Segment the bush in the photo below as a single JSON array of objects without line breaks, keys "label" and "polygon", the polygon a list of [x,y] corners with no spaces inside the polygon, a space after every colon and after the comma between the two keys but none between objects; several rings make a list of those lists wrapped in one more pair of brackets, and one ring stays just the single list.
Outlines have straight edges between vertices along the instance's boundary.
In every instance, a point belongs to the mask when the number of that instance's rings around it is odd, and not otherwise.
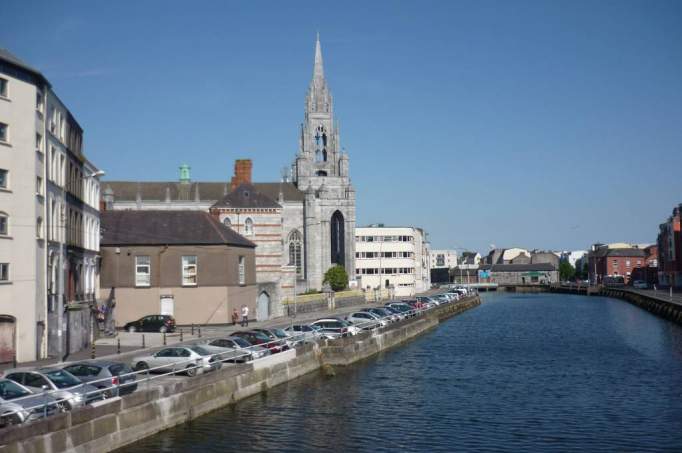
[{"label": "bush", "polygon": [[339,291],[343,290],[347,287],[348,283],[348,276],[346,271],[344,267],[339,265],[335,265],[328,270],[325,274],[324,279],[324,283],[328,283],[334,291]]}]

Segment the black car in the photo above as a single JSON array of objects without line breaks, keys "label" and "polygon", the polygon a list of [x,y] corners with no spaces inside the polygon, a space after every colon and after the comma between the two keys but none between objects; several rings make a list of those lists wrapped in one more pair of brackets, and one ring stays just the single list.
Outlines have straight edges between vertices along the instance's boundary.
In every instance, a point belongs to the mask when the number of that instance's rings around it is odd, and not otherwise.
[{"label": "black car", "polygon": [[143,332],[161,332],[159,333],[172,332],[175,330],[175,321],[173,317],[169,315],[149,315],[134,321],[125,324],[124,329],[129,332],[134,332],[138,331]]},{"label": "black car", "polygon": [[137,388],[136,376],[131,368],[126,364],[117,362],[100,360],[102,361],[81,362],[69,365],[63,368],[77,377],[82,381],[104,390],[107,397],[119,396],[134,392]]}]

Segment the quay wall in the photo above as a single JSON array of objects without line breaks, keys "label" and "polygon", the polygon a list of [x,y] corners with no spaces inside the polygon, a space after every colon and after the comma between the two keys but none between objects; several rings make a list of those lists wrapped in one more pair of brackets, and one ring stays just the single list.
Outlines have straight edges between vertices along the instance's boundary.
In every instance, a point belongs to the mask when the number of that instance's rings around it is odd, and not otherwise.
[{"label": "quay wall", "polygon": [[0,453],[19,453],[38,452],[53,453],[66,451],[75,452],[112,451],[154,434],[250,396],[266,391],[275,386],[309,373],[335,366],[344,366],[367,358],[388,348],[395,346],[437,326],[439,322],[481,304],[479,297],[474,296],[450,305],[438,307],[424,315],[393,324],[380,331],[362,333],[358,336],[304,345],[251,363],[226,366],[217,371],[199,375],[193,378],[175,378],[170,382],[159,383],[155,381],[140,383],[137,391],[130,395],[110,399],[103,402],[24,425],[14,426],[0,431]]}]

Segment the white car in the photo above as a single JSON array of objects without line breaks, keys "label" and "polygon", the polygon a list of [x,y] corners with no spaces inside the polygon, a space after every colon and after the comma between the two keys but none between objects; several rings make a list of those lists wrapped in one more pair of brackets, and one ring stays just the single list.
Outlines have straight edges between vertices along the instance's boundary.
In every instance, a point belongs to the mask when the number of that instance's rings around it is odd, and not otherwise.
[{"label": "white car", "polygon": [[194,376],[199,373],[205,372],[220,368],[221,362],[215,358],[211,352],[200,346],[188,346],[186,347],[167,347],[151,355],[138,357],[134,358],[132,362],[133,368],[139,371],[145,370],[163,372],[178,371],[182,371],[189,376]]},{"label": "white car", "polygon": [[330,338],[337,338],[352,335],[357,335],[361,330],[345,321],[337,318],[323,318],[311,323],[311,327],[320,326],[320,332]]},{"label": "white car", "polygon": [[[236,351],[248,361],[249,360],[261,358],[271,354],[269,349],[258,345],[253,345],[243,338],[236,336],[229,336],[231,337],[226,337],[214,339],[208,342],[210,346],[223,348],[230,350]],[[239,356],[237,356],[235,361],[239,362]]]},{"label": "white car", "polygon": [[284,331],[292,337],[302,340],[304,342],[313,342],[321,338],[324,338],[324,335],[319,332],[319,327],[305,324],[297,324],[287,327]]}]

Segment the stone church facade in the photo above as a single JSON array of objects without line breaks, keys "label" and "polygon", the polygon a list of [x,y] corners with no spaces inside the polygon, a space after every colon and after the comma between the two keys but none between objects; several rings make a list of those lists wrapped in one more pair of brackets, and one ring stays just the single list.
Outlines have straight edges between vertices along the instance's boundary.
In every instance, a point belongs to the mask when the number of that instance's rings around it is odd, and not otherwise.
[{"label": "stone church facade", "polygon": [[222,222],[257,245],[255,265],[259,291],[256,317],[262,319],[283,315],[281,301],[294,297],[294,287],[297,292],[322,288],[324,273],[335,264],[343,265],[352,280],[355,276],[355,192],[350,180],[348,155],[341,149],[338,123],[334,117],[332,96],[325,78],[319,36],[316,42],[313,75],[306,97],[304,117],[300,132],[299,149],[291,166],[291,174],[278,182],[257,183],[251,181],[252,163],[247,159],[236,160],[233,176],[229,182],[192,182],[188,165],[180,166],[180,181],[154,182],[107,181],[102,183],[103,191],[102,201],[106,209],[183,210],[206,210]]}]

